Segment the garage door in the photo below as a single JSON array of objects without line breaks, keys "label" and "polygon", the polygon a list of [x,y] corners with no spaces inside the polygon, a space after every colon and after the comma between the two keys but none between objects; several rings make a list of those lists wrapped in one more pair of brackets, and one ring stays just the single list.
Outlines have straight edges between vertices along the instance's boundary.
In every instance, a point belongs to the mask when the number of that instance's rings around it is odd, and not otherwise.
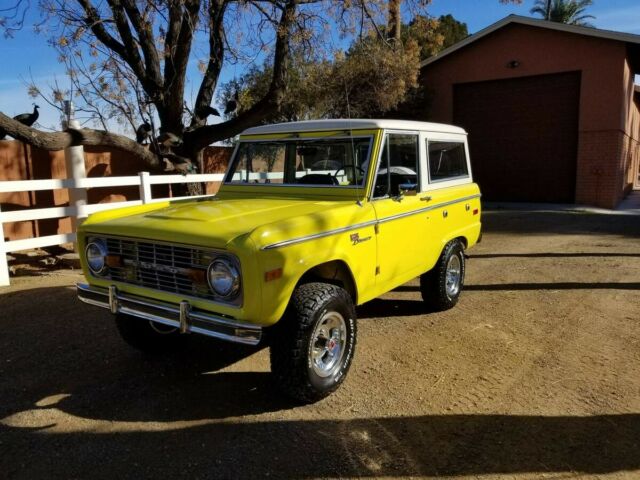
[{"label": "garage door", "polygon": [[460,84],[454,85],[454,123],[467,129],[475,178],[480,185],[485,199],[496,201],[551,202],[572,203],[575,198],[580,82],[580,72],[567,73],[494,81]]}]

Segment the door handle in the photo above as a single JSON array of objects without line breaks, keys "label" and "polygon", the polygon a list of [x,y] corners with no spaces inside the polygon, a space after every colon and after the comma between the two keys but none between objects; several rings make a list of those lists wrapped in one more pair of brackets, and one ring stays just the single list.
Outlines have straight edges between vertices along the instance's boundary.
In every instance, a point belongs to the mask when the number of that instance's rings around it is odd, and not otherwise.
[{"label": "door handle", "polygon": [[430,196],[425,196],[420,198],[421,201],[425,201],[427,202],[432,200],[432,197]]}]

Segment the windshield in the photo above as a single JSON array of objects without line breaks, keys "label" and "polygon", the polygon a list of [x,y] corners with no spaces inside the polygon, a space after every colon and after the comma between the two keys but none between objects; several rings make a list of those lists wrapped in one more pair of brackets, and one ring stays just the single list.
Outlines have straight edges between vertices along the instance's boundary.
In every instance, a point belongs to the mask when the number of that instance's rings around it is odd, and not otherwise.
[{"label": "windshield", "polygon": [[372,137],[347,137],[346,138],[296,139],[242,142],[239,146],[232,165],[226,178],[226,183],[237,184],[317,185],[326,186],[363,186],[371,152]]}]

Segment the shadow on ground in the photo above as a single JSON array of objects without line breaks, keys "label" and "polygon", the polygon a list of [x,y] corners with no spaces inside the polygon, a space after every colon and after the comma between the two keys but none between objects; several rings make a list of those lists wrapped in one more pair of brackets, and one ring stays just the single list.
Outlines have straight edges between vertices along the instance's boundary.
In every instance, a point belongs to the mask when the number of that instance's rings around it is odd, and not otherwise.
[{"label": "shadow on ground", "polygon": [[[118,336],[111,314],[107,311],[83,304],[76,299],[75,288],[55,287],[20,291],[0,297],[0,305],[7,315],[4,321],[6,329],[0,333],[0,350],[6,359],[0,366],[0,376],[16,386],[29,384],[35,397],[43,398],[60,393],[73,393],[61,403],[67,409],[82,417],[115,421],[169,421],[223,418],[281,409],[291,405],[272,393],[268,373],[258,372],[227,374],[218,371],[259,351],[261,347],[236,345],[196,335],[189,336],[187,346],[184,350],[164,356],[146,356],[128,347]],[[1,396],[7,400],[0,403],[0,416],[6,416],[8,407],[15,401],[13,408],[28,408],[29,404],[19,405],[24,398],[19,390],[10,390]],[[237,402],[239,398],[252,398],[252,402]],[[189,408],[175,408],[177,404],[189,405]],[[222,388],[225,396],[218,395]]]},{"label": "shadow on ground", "polygon": [[[475,415],[426,416],[345,420],[274,421],[242,423],[235,421],[159,431],[133,429],[116,433],[92,431],[48,434],[46,429],[32,432],[15,428],[4,429],[2,436],[9,446],[5,451],[3,471],[33,478],[46,471],[49,477],[79,477],[139,478],[143,476],[183,476],[233,478],[253,478],[270,474],[275,478],[364,477],[404,477],[412,475],[477,475],[497,473],[565,472],[599,474],[640,468],[640,414],[582,417],[559,417]],[[29,462],[20,469],[7,458]],[[101,463],[96,471],[96,460]]]},{"label": "shadow on ground", "polygon": [[[464,284],[464,291],[524,291],[528,290],[535,291],[562,290],[640,290],[640,282],[550,282],[546,283],[538,282],[532,282],[530,283],[479,284]],[[391,300],[377,299],[371,302],[370,308],[368,303],[363,306],[365,314],[370,311],[379,311],[375,316],[392,315],[396,309],[400,315],[412,315],[425,313],[425,310],[420,311],[418,304],[423,303],[417,300]],[[403,285],[393,290],[397,292],[420,292],[419,286],[409,285]],[[396,305],[392,306],[395,301]]]},{"label": "shadow on ground", "polygon": [[603,473],[640,468],[640,414],[576,416],[431,415],[406,417],[339,419],[345,416],[322,404],[314,407],[324,418],[309,421],[296,418],[295,406],[274,392],[268,372],[219,372],[223,368],[259,351],[195,337],[186,353],[151,360],[128,349],[118,337],[108,313],[77,303],[73,289],[61,287],[14,292],[0,297],[4,325],[0,335],[1,364],[0,369],[0,468],[8,477],[129,478],[168,476],[251,478],[268,474],[276,478],[343,477],[347,476],[472,475],[530,472],[572,472]]},{"label": "shadow on ground", "polygon": [[640,238],[640,215],[620,215],[574,211],[518,211],[493,209],[495,210],[484,210],[482,214],[483,229],[495,233],[538,234],[608,234]]},{"label": "shadow on ground", "polygon": [[[362,305],[357,308],[357,315],[359,320],[392,317],[397,317],[421,315],[429,313],[428,309],[424,302],[420,300],[376,298]],[[412,291],[419,292],[419,286],[405,286],[399,287],[393,291]]]},{"label": "shadow on ground", "polygon": [[584,252],[574,253],[570,252],[562,253],[504,253],[476,254],[472,252],[469,257],[473,259],[484,259],[507,258],[623,258],[627,257],[634,258],[640,258],[640,253],[593,252]]}]

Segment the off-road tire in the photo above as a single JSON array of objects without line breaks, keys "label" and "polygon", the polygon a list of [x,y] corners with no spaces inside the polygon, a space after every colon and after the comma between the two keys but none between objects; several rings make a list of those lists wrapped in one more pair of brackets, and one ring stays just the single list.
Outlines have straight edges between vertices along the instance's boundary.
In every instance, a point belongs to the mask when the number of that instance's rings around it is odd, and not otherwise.
[{"label": "off-road tire", "polygon": [[[429,309],[434,312],[447,310],[452,308],[457,304],[464,285],[465,269],[465,264],[464,245],[458,240],[453,240],[446,244],[434,268],[420,276],[420,288],[423,300]],[[447,269],[450,259],[454,255],[458,257],[460,264],[460,274],[459,287],[456,294],[451,295],[447,290]]]},{"label": "off-road tire", "polygon": [[[180,334],[177,329],[169,331],[170,327],[158,324],[152,324],[149,320],[142,319],[126,314],[118,313],[115,318],[116,327],[124,341],[131,346],[145,353],[154,355],[172,352],[177,350],[183,347],[186,340],[185,336]],[[167,329],[167,333],[161,333],[157,330]]]},{"label": "off-road tire", "polygon": [[[284,316],[275,326],[272,331],[270,346],[271,369],[274,380],[278,388],[288,396],[302,403],[313,403],[333,393],[344,380],[351,364],[355,349],[357,328],[355,307],[349,294],[343,289],[335,285],[324,283],[307,283],[297,287],[293,294]],[[330,375],[325,377],[318,375],[314,369],[312,356],[313,336],[317,326],[333,312],[338,312],[344,320],[346,328],[345,340],[342,345],[343,352],[341,358]]]}]

